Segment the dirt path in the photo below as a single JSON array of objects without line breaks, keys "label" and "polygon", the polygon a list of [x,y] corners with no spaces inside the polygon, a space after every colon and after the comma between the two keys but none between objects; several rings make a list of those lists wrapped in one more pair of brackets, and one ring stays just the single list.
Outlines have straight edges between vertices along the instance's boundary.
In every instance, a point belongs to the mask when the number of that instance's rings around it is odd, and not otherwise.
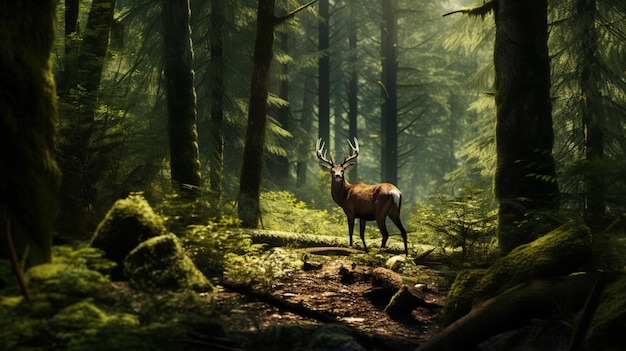
[{"label": "dirt path", "polygon": [[[337,316],[340,321],[364,331],[388,338],[394,342],[408,346],[415,346],[427,339],[436,331],[441,308],[418,308],[404,318],[393,318],[383,311],[386,303],[375,303],[363,295],[372,288],[370,275],[371,267],[354,264],[343,260],[331,260],[312,270],[301,270],[277,284],[268,292],[274,297],[279,298],[315,311],[325,311]],[[309,324],[318,322],[293,313],[281,311],[275,307],[246,296],[237,293],[221,291],[219,300],[236,304],[240,313],[224,317],[225,326],[233,330],[246,328],[250,330],[266,328],[271,325],[282,324]],[[425,297],[428,302],[442,307],[445,295],[429,290]],[[241,323],[251,316],[255,323]],[[437,274],[434,269],[431,274]]]}]

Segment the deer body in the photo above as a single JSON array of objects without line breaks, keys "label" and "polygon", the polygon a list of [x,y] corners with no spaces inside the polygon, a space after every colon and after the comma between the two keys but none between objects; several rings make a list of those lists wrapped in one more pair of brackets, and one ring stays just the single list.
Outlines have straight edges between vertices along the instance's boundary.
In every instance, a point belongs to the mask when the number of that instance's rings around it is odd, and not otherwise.
[{"label": "deer body", "polygon": [[332,198],[343,210],[347,217],[348,221],[350,243],[352,247],[355,218],[360,218],[360,237],[363,243],[364,249],[367,252],[364,234],[367,221],[376,220],[382,236],[382,242],[381,247],[385,248],[389,235],[385,222],[388,216],[399,229],[404,242],[405,254],[408,255],[407,240],[407,234],[400,220],[400,214],[402,195],[399,189],[390,183],[384,183],[373,185],[369,185],[359,182],[350,185],[345,179],[345,172],[356,165],[351,161],[357,157],[359,152],[357,139],[355,137],[354,144],[350,143],[353,154],[345,158],[341,164],[335,165],[331,159],[327,159],[323,153],[323,144],[320,138],[317,142],[317,155],[320,160],[320,167],[324,170],[329,171],[332,177],[331,190]]}]

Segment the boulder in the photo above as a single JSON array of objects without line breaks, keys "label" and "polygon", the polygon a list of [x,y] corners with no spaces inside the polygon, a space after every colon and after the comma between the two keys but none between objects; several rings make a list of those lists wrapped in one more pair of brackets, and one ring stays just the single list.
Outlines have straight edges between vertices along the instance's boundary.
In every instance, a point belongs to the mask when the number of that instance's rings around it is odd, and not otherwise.
[{"label": "boulder", "polygon": [[137,194],[133,194],[124,199],[116,201],[98,226],[91,240],[90,245],[105,252],[106,257],[117,263],[117,267],[110,273],[113,280],[119,280],[123,279],[123,263],[126,256],[138,245],[142,242],[150,238],[164,234],[166,230],[163,219],[155,213],[143,196]]},{"label": "boulder", "polygon": [[124,262],[124,272],[133,288],[144,291],[179,290],[191,289],[204,292],[213,290],[212,284],[198,269],[184,251],[179,239],[175,235],[170,233],[146,240],[130,252]]}]

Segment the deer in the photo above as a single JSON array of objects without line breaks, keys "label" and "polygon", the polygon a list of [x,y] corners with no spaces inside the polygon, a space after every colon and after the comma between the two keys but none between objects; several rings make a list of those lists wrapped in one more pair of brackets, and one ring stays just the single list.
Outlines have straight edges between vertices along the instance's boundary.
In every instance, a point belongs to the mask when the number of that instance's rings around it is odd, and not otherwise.
[{"label": "deer", "polygon": [[390,183],[383,183],[372,185],[367,185],[361,182],[357,182],[353,184],[348,183],[345,178],[345,173],[357,164],[353,161],[359,156],[359,145],[356,136],[353,143],[348,139],[352,154],[345,157],[341,164],[335,164],[331,158],[327,158],[322,138],[318,139],[316,145],[316,154],[319,161],[319,165],[322,170],[330,172],[331,176],[331,194],[334,201],[342,208],[348,219],[349,241],[351,247],[353,243],[353,234],[355,219],[359,217],[360,235],[365,252],[369,252],[364,237],[366,222],[375,220],[382,235],[381,248],[385,248],[389,235],[386,225],[386,217],[390,218],[400,231],[404,244],[405,253],[408,257],[407,238],[407,233],[400,220],[400,214],[402,199],[402,193],[396,186]]}]

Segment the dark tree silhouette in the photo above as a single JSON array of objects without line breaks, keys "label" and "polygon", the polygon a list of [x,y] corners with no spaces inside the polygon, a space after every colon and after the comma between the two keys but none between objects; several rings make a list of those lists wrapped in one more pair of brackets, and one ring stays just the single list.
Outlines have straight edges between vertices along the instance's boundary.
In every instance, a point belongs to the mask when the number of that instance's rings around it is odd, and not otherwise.
[{"label": "dark tree silhouette", "polygon": [[197,139],[196,120],[196,96],[194,88],[193,53],[189,22],[190,14],[189,1],[163,0],[163,7],[165,59],[165,72],[168,113],[168,133],[169,139],[171,176],[173,184],[181,194],[192,198],[198,195],[201,184],[200,165]]},{"label": "dark tree silhouette", "polygon": [[209,146],[209,166],[210,174],[209,176],[210,188],[216,199],[216,203],[220,202],[223,191],[224,165],[224,104],[225,100],[224,93],[224,77],[222,73],[224,70],[224,54],[223,49],[222,31],[225,21],[224,15],[223,0],[211,0],[211,24],[210,61],[214,72],[218,73],[213,75],[213,84],[211,88],[211,108]]},{"label": "dark tree silhouette", "polygon": [[558,187],[556,179],[555,164],[552,154],[553,141],[552,116],[550,94],[550,65],[547,46],[547,0],[511,1],[501,0],[494,3],[496,30],[494,53],[497,119],[496,130],[497,167],[495,177],[495,190],[499,205],[498,237],[501,249],[505,253],[520,245],[534,240],[539,234],[547,232],[550,228],[550,221],[545,220],[549,212],[558,208]]},{"label": "dark tree silhouette", "polygon": [[26,266],[32,266],[50,261],[54,218],[57,207],[57,195],[60,173],[53,155],[56,131],[57,105],[56,89],[52,74],[51,52],[54,39],[57,1],[51,0],[31,0],[27,1],[7,1],[0,3],[0,92],[0,187],[0,258],[8,258],[7,243],[10,235],[17,255],[28,255],[17,259],[26,261]]},{"label": "dark tree silhouette", "polygon": [[248,111],[248,119],[240,182],[240,191],[238,205],[238,216],[243,227],[252,228],[257,227],[260,216],[260,206],[259,202],[262,166],[263,162],[263,151],[265,144],[265,132],[267,121],[267,106],[268,88],[270,68],[273,56],[274,30],[276,26],[288,19],[301,10],[314,3],[316,0],[300,7],[283,16],[279,17],[274,15],[275,0],[258,0],[256,32],[253,57],[253,64]]}]

